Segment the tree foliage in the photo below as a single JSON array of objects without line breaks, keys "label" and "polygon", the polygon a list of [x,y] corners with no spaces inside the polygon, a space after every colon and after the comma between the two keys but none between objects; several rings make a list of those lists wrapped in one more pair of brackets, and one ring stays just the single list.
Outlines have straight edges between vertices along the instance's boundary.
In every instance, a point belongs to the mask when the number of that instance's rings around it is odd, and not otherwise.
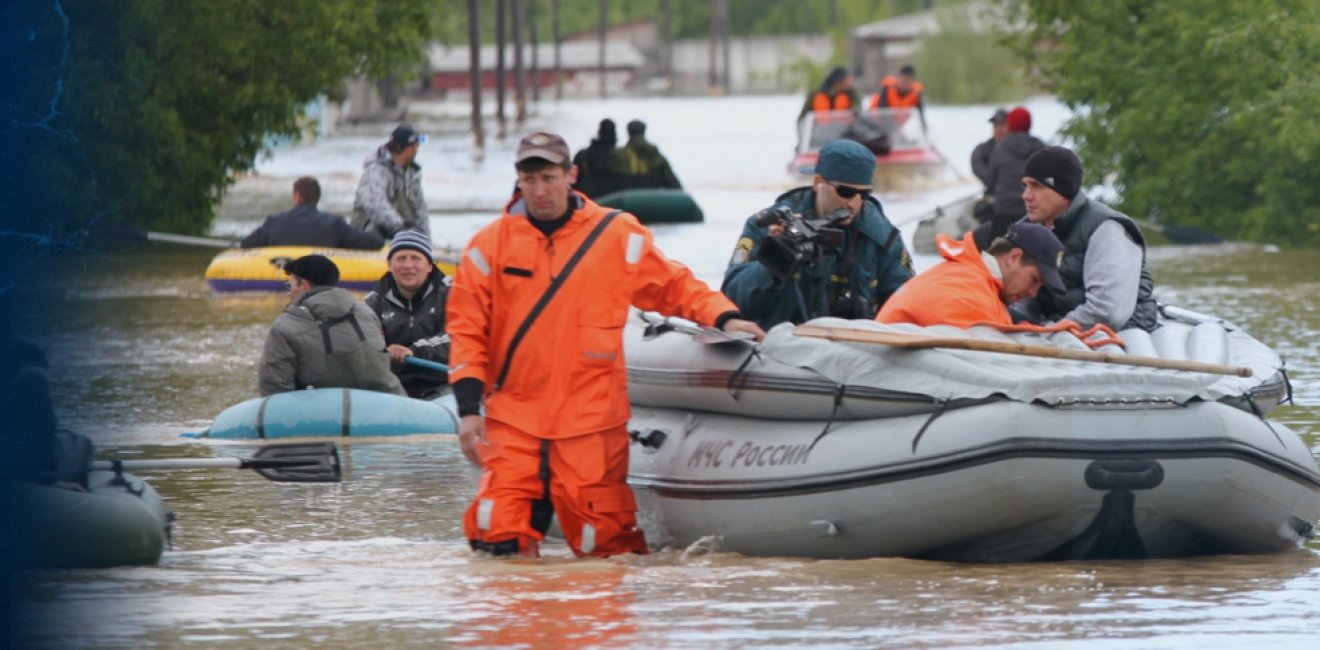
[{"label": "tree foliage", "polygon": [[267,135],[295,133],[300,109],[319,94],[335,88],[350,74],[383,72],[391,66],[416,60],[441,19],[432,4],[353,0],[228,0],[221,2],[166,0],[68,0],[31,11],[33,38],[65,52],[31,71],[33,106],[52,101],[56,109],[45,130],[30,130],[34,182],[48,207],[39,226],[60,236],[103,217],[124,220],[146,229],[201,233],[209,226],[216,202],[237,173],[250,169]]},{"label": "tree foliage", "polygon": [[1309,0],[1278,0],[1267,4],[1246,0],[1147,2],[1137,0],[1077,3],[1060,0],[1019,0],[1019,17],[1029,28],[1016,43],[1016,51],[1039,70],[1047,85],[1077,113],[1065,131],[1077,143],[1090,183],[1112,178],[1124,211],[1170,223],[1201,226],[1236,239],[1310,245],[1320,244],[1320,126],[1315,117],[1320,93],[1320,4]]}]

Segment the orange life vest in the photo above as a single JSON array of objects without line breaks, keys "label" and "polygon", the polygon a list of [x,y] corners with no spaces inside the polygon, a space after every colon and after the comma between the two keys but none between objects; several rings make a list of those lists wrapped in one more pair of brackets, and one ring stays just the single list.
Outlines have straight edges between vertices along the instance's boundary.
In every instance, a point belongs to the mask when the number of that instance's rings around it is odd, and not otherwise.
[{"label": "orange life vest", "polygon": [[851,100],[846,92],[841,92],[832,97],[819,90],[813,97],[812,106],[813,111],[820,112],[839,110],[847,110],[851,109]]},{"label": "orange life vest", "polygon": [[[896,108],[913,108],[919,105],[921,98],[923,87],[920,82],[913,82],[911,91],[905,95],[900,94],[897,88],[897,78],[893,76],[886,76],[881,83],[881,91],[871,94],[868,104],[868,110],[874,110],[881,107]],[[881,102],[883,92],[885,101]]]}]

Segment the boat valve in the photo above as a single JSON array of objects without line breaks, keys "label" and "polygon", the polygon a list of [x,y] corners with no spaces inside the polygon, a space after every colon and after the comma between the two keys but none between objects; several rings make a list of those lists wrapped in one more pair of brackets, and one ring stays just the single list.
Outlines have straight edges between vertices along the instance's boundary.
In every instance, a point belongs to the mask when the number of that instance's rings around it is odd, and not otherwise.
[{"label": "boat valve", "polygon": [[668,436],[667,432],[660,430],[652,430],[645,432],[638,430],[630,430],[629,435],[630,439],[643,447],[657,449],[664,443]]}]

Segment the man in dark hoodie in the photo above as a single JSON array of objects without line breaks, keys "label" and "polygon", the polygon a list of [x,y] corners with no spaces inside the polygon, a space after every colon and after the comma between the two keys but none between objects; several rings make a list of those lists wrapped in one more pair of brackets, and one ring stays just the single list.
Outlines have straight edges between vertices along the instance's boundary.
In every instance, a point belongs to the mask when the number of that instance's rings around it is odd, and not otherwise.
[{"label": "man in dark hoodie", "polygon": [[380,324],[371,310],[346,291],[335,286],[339,276],[339,269],[330,259],[320,255],[308,255],[289,262],[283,267],[288,275],[290,303],[274,323],[266,341],[258,368],[259,393],[263,396],[307,388],[343,387],[364,389],[403,395],[403,387],[390,369]]},{"label": "man in dark hoodie", "polygon": [[638,120],[631,120],[627,126],[629,139],[625,146],[615,151],[610,160],[610,170],[619,177],[623,188],[648,188],[683,189],[666,159],[660,152],[657,147],[645,139],[646,124]]},{"label": "man in dark hoodie", "polygon": [[607,194],[616,189],[614,180],[609,169],[609,161],[618,144],[615,122],[610,119],[603,119],[600,123],[597,135],[586,148],[579,150],[572,160],[578,169],[578,176],[573,188],[592,198]]},{"label": "man in dark hoodie", "polygon": [[435,266],[430,241],[424,233],[408,230],[396,234],[391,243],[388,255],[389,270],[382,278],[374,291],[363,300],[379,316],[392,368],[410,397],[428,398],[442,391],[447,385],[447,373],[405,364],[405,359],[410,356],[447,365],[449,361],[450,340],[445,331],[448,288],[444,274]]},{"label": "man in dark hoodie", "polygon": [[1027,212],[1022,198],[1022,185],[1023,171],[1027,158],[1045,146],[1043,142],[1029,133],[1032,122],[1030,113],[1025,107],[1019,106],[1009,112],[1006,119],[1007,132],[995,145],[990,157],[988,193],[993,203],[993,213],[990,220],[990,229],[978,229],[976,243],[981,250],[985,250],[993,239],[1004,236],[1012,223],[1020,219]]}]

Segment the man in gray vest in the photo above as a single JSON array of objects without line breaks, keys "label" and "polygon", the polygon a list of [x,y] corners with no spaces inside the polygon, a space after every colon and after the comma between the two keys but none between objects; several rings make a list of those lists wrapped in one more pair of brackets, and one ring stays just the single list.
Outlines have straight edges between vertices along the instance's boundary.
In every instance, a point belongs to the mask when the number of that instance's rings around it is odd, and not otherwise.
[{"label": "man in gray vest", "polygon": [[1088,197],[1080,191],[1083,174],[1082,163],[1072,150],[1059,146],[1049,146],[1038,151],[1026,160],[1022,178],[1023,194],[1028,220],[1050,227],[1064,246],[1063,258],[1059,268],[1065,287],[1064,292],[1046,288],[1033,300],[1022,301],[1014,307],[1030,320],[1055,321],[1067,319],[1086,327],[1101,323],[1117,330],[1137,327],[1150,332],[1157,327],[1157,305],[1153,298],[1153,280],[1146,264],[1146,244],[1139,227],[1128,217]]},{"label": "man in gray vest", "polygon": [[320,255],[308,255],[289,262],[283,267],[288,275],[290,303],[274,323],[266,341],[258,368],[259,392],[263,396],[295,390],[332,387],[357,388],[404,395],[403,387],[391,370],[380,323],[370,308],[354,299],[353,295],[335,286],[339,276],[339,269],[330,259]]}]

